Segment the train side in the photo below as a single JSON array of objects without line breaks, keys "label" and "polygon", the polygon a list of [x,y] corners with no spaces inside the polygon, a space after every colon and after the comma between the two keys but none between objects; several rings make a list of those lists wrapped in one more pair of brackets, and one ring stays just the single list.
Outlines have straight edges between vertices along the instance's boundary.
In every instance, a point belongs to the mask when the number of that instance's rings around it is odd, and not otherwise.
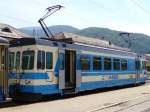
[{"label": "train side", "polygon": [[30,40],[26,39],[18,39],[9,49],[9,57],[10,61],[9,65],[10,69],[9,74],[9,88],[10,96],[15,98],[20,97],[32,96],[28,98],[33,98],[40,99],[42,95],[58,94],[65,95],[63,94],[77,93],[81,91],[91,90],[99,88],[111,87],[116,86],[120,86],[132,84],[144,83],[147,78],[146,68],[145,66],[145,62],[142,58],[137,56],[137,54],[127,51],[123,51],[115,49],[98,47],[85,45],[69,44],[61,42],[47,40],[37,39]]}]

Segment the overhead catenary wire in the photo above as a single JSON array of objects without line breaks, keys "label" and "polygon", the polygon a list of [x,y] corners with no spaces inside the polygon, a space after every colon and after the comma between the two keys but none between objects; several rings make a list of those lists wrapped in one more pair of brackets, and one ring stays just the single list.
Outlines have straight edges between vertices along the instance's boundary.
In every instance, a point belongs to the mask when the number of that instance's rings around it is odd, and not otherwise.
[{"label": "overhead catenary wire", "polygon": [[143,11],[147,14],[150,15],[150,11],[145,8],[140,4],[136,1],[134,0],[130,0],[130,1]]}]

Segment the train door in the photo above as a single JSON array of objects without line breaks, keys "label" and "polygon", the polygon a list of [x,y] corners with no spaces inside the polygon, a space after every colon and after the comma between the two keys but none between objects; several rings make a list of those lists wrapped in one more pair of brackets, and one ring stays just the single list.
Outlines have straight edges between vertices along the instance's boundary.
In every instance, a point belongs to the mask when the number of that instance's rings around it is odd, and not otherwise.
[{"label": "train door", "polygon": [[1,94],[4,94],[2,95],[7,96],[8,90],[8,83],[7,68],[7,48],[4,46],[0,46],[0,86],[1,92],[0,90]]},{"label": "train door", "polygon": [[71,50],[66,50],[65,53],[65,88],[75,88],[76,82],[76,52]]},{"label": "train door", "polygon": [[136,83],[140,77],[140,71],[141,65],[140,67],[141,63],[139,59],[137,59],[136,62]]},{"label": "train door", "polygon": [[59,51],[60,53],[60,58],[59,56],[60,60],[59,75],[59,88],[62,89],[74,89],[75,91],[76,85],[76,51],[70,50],[61,50]]}]

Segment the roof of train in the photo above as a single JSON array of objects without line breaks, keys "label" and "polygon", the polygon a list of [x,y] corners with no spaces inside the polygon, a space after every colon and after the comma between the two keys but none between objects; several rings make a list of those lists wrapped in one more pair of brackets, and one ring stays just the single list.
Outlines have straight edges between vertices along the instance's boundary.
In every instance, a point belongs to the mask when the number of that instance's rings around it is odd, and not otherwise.
[{"label": "roof of train", "polygon": [[82,49],[86,51],[95,51],[99,50],[100,52],[104,52],[119,53],[121,56],[123,52],[125,54],[123,55],[137,56],[137,54],[133,52],[120,49],[105,47],[103,47],[91,45],[79,43],[68,43],[62,42],[60,39],[59,41],[54,39],[44,39],[28,38],[21,38],[19,39],[18,39],[10,41],[10,47],[26,46],[27,45],[41,45],[52,46],[61,48],[78,49]]},{"label": "roof of train", "polygon": [[99,38],[87,37],[75,34],[73,33],[64,32],[56,34],[54,38],[58,40],[69,39],[75,43],[80,43],[88,45],[97,46],[109,48],[120,49],[120,50],[131,51],[130,49],[114,45],[114,44],[109,41]]}]

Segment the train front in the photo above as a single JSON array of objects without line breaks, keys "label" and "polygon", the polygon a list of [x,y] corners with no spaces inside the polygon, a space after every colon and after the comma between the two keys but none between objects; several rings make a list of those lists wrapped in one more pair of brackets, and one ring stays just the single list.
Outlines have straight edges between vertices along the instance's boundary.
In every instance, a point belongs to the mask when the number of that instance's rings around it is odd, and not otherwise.
[{"label": "train front", "polygon": [[[25,46],[11,47],[9,49],[9,94],[13,99],[14,100],[19,100],[23,101],[28,100],[35,100],[32,98],[38,99],[41,97],[40,93],[34,93],[33,95],[33,91],[34,91],[32,87],[33,80],[29,80],[27,79],[32,79],[35,77],[31,77],[35,74],[36,74],[34,69],[35,63],[34,64],[35,58],[35,46],[33,45],[29,46]],[[27,93],[29,95],[26,97]]]},{"label": "train front", "polygon": [[32,101],[36,100],[36,101],[42,98],[42,95],[48,94],[57,93],[56,86],[56,80],[53,74],[53,51],[55,52],[58,49],[52,48],[46,47],[41,45],[37,45],[35,39],[21,39],[13,42],[12,43],[9,49],[9,95],[14,99],[12,100],[23,101]]}]

